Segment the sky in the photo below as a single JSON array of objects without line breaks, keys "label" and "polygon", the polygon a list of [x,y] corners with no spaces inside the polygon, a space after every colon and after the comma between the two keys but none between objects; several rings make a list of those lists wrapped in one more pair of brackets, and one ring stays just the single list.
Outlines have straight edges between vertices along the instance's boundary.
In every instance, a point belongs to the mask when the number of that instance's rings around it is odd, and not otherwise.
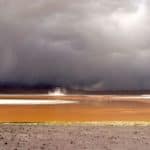
[{"label": "sky", "polygon": [[21,84],[27,86],[46,84],[61,87],[69,87],[77,89],[94,90],[131,90],[129,89],[139,90],[150,89],[150,1],[146,0],[60,0],[40,0],[36,1],[32,0],[0,0],[0,83],[7,84]]}]

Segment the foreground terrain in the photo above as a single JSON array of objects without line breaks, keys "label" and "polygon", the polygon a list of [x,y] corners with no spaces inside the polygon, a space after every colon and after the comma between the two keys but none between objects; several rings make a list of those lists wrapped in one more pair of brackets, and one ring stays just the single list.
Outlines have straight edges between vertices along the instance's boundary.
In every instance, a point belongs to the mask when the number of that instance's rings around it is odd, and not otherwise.
[{"label": "foreground terrain", "polygon": [[[150,95],[127,95],[121,96],[117,95],[71,95],[59,96],[37,95],[0,95],[0,103],[1,101],[0,110],[0,150],[135,150],[149,150],[150,144]],[[38,122],[38,124],[10,124],[10,122]],[[33,102],[38,101],[43,102],[47,100],[49,104],[43,105],[34,105]],[[16,102],[28,102],[26,105],[16,105]],[[114,121],[120,122],[117,125],[108,123]],[[140,122],[143,126],[135,124],[136,121]],[[65,103],[70,101],[74,101],[78,103]],[[12,104],[4,104],[9,101]],[[56,101],[62,103],[53,104]],[[4,124],[4,122],[9,122],[9,124]],[[107,122],[106,124],[102,124],[102,122]],[[128,122],[127,124],[123,124],[124,122]]]},{"label": "foreground terrain", "polygon": [[72,125],[68,126],[60,125],[35,125],[37,126],[29,125],[0,125],[0,150],[57,150],[112,150],[135,150],[133,149],[140,150],[149,150],[150,144],[150,126],[144,126],[146,127],[138,126],[104,126]]}]

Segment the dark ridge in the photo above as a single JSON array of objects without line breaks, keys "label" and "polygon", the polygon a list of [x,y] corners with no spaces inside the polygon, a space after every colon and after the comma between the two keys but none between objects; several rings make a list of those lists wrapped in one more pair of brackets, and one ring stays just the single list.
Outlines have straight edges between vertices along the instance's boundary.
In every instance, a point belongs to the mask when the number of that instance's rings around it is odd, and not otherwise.
[{"label": "dark ridge", "polygon": [[0,94],[29,94],[46,93],[50,90],[52,90],[52,91],[58,87],[61,89],[65,89],[68,94],[78,94],[101,95],[116,95],[114,94],[121,95],[133,95],[146,94],[150,94],[150,89],[140,90],[112,90],[98,91],[94,91],[79,89],[75,89],[70,87],[66,87],[57,85],[43,84],[24,84],[9,82],[0,82]]},{"label": "dark ridge", "polygon": [[77,90],[70,90],[69,93],[74,94],[80,94],[95,95],[135,95],[146,94],[150,94],[150,90],[112,90],[106,91],[108,90],[104,91],[91,91]]},{"label": "dark ridge", "polygon": [[[146,94],[150,94],[150,90],[121,90],[117,91],[119,90],[107,91],[94,91],[78,90],[66,88],[62,88],[65,89],[67,94],[78,94],[85,95],[83,94],[88,95],[135,95]],[[54,91],[55,87],[50,87],[52,86],[48,87],[46,86],[42,87],[40,86],[35,88],[33,87],[14,87],[16,88],[8,87],[0,87],[0,94],[44,94],[48,93],[49,89],[50,90]]]}]

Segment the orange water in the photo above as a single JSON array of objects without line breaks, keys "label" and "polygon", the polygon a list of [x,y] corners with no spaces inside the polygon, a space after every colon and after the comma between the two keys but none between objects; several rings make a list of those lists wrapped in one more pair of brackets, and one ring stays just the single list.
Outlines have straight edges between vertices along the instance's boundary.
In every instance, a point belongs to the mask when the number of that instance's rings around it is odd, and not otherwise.
[{"label": "orange water", "polygon": [[0,122],[40,122],[61,121],[73,121],[71,122],[78,121],[131,121],[150,121],[150,104],[149,100],[137,99],[128,99],[116,98],[112,98],[108,100],[107,98],[96,97],[91,99],[91,98],[82,97],[77,99],[79,102],[79,104],[75,104],[55,105],[31,106],[0,106]]}]

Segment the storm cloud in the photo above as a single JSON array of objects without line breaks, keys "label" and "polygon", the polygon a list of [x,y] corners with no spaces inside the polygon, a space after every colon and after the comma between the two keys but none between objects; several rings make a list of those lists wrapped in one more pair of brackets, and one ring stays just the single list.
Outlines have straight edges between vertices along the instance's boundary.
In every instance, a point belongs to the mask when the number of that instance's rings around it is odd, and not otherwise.
[{"label": "storm cloud", "polygon": [[36,1],[32,0],[0,0],[0,82],[7,82],[20,83],[25,85],[44,84],[54,85],[64,87],[68,87],[95,90],[130,89],[150,89],[150,13],[150,4],[148,0],[65,0],[58,1],[56,0],[40,0]]}]

